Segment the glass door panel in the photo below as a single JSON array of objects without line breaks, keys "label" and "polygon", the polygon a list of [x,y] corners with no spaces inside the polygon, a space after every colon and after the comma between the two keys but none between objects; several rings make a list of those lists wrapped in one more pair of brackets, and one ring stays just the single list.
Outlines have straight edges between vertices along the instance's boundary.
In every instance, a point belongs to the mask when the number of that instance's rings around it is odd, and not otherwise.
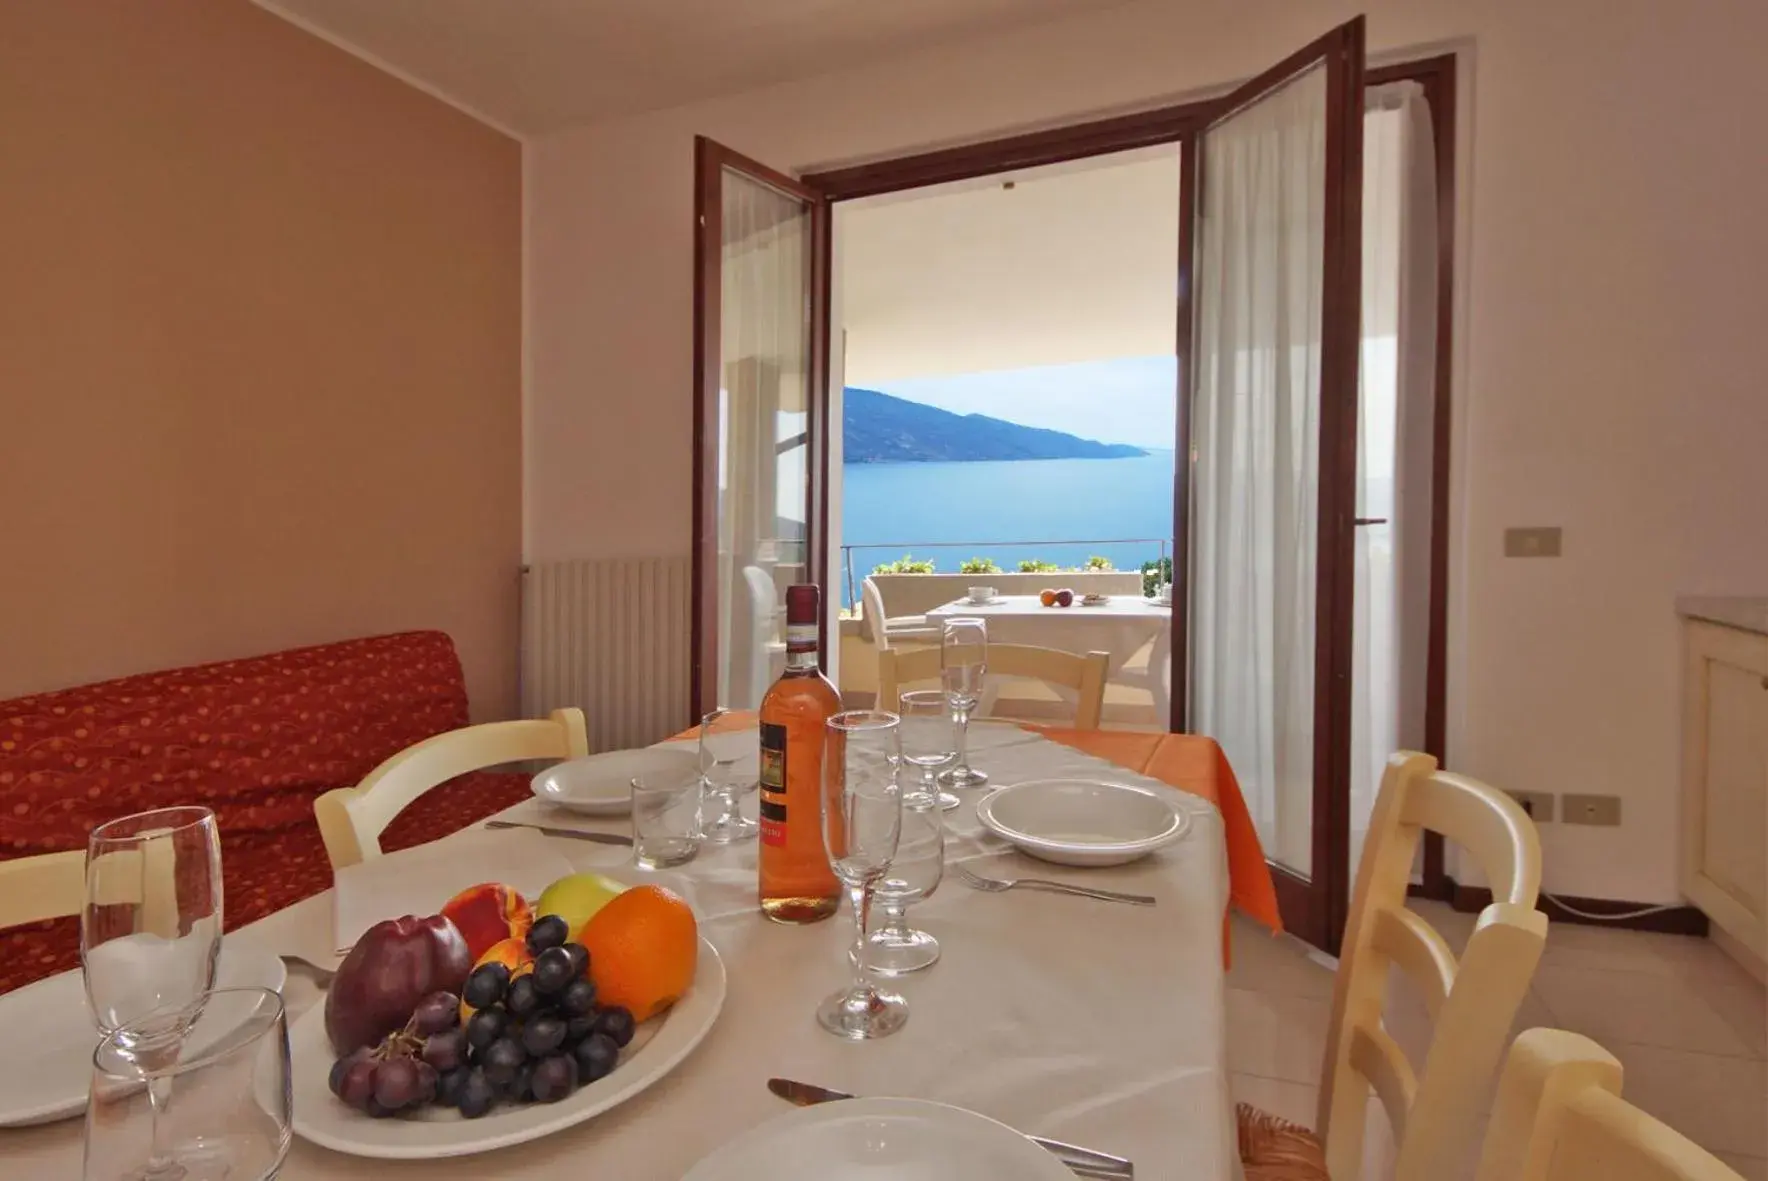
[{"label": "glass door panel", "polygon": [[753,709],[783,667],[783,588],[795,582],[816,581],[815,462],[822,416],[818,404],[822,384],[815,379],[814,270],[821,203],[799,184],[703,139],[699,144],[699,236],[696,298],[699,413],[697,420],[694,686],[696,715],[712,708]]},{"label": "glass door panel", "polygon": [[[1189,530],[1186,596],[1190,728],[1217,739],[1235,769],[1276,874],[1286,925],[1321,947],[1336,947],[1344,905],[1329,890],[1348,876],[1345,844],[1349,727],[1351,529],[1355,510],[1357,289],[1362,33],[1360,20],[1336,31],[1222,102],[1222,113],[1199,136],[1192,261]],[[1355,101],[1355,122],[1341,117],[1346,94]]]}]

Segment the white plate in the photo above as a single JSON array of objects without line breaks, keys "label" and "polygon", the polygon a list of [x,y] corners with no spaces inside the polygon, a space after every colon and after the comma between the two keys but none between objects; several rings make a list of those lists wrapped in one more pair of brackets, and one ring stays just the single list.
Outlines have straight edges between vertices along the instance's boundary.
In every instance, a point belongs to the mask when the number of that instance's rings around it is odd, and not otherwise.
[{"label": "white plate", "polygon": [[1006,601],[1004,596],[997,595],[993,597],[985,599],[978,599],[967,597],[960,600],[961,605],[974,606],[983,606],[1000,604]]},{"label": "white plate", "polygon": [[294,1132],[303,1138],[335,1151],[371,1158],[416,1160],[468,1155],[519,1144],[558,1132],[620,1104],[664,1077],[698,1045],[718,1016],[726,993],[726,970],[713,946],[701,938],[695,978],[687,993],[660,1018],[644,1024],[612,1073],[553,1104],[500,1104],[484,1117],[469,1121],[450,1111],[432,1108],[417,1118],[374,1119],[347,1107],[330,1093],[328,1079],[335,1058],[324,1029],[323,1004],[314,1005],[290,1030]]},{"label": "white plate", "polygon": [[1181,838],[1189,826],[1189,819],[1157,791],[1136,786],[1088,779],[1052,779],[1026,782],[997,789],[977,802],[977,817],[984,826],[1032,856],[1055,863],[1079,866],[1109,866],[1131,862]]},{"label": "white plate", "polygon": [[577,813],[600,816],[625,815],[630,812],[631,779],[644,775],[693,775],[699,767],[693,744],[682,744],[680,748],[660,747],[615,751],[564,761],[535,775],[530,782],[533,794],[542,801]]},{"label": "white plate", "polygon": [[[0,1127],[19,1127],[77,1116],[85,1110],[92,1068],[92,1056],[100,1037],[88,1009],[82,972],[75,969],[36,982],[0,997],[0,1028],[14,1030],[6,1068],[0,1072]],[[224,943],[217,964],[215,988],[263,988],[280,992],[287,973],[280,958],[260,951],[230,948]]]},{"label": "white plate", "polygon": [[1073,1181],[1073,1175],[1052,1155],[1009,1127],[965,1109],[912,1099],[851,1099],[797,1109],[765,1122],[696,1163],[682,1181],[830,1181],[865,1178],[893,1181]]}]

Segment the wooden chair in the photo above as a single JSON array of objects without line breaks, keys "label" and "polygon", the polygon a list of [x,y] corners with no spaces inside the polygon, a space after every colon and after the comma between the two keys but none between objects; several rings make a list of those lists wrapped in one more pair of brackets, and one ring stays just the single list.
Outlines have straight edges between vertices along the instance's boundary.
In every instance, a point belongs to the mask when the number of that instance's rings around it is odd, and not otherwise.
[{"label": "wooden chair", "polygon": [[880,652],[890,649],[892,641],[911,641],[937,644],[942,630],[936,625],[929,625],[925,615],[887,618],[881,591],[873,579],[869,577],[862,581],[862,600],[864,621],[871,634],[874,645]]},{"label": "wooden chair", "polygon": [[0,929],[79,914],[84,902],[85,853],[82,849],[13,859],[0,863]]},{"label": "wooden chair", "polygon": [[1479,1181],[1744,1181],[1739,1174],[1689,1139],[1621,1098],[1622,1069],[1618,1060],[1589,1038],[1561,1030],[1536,1028],[1519,1035],[1506,1060],[1476,1177]]},{"label": "wooden chair", "polygon": [[[1109,661],[1108,653],[1096,651],[1083,655],[1037,646],[989,643],[987,650],[988,674],[1033,679],[1076,693],[1076,728],[1093,731],[1100,727]],[[879,708],[889,709],[898,701],[902,684],[940,679],[940,649],[927,648],[908,651],[885,649],[879,653]]]},{"label": "wooden chair", "polygon": [[[1511,797],[1471,778],[1438,771],[1434,757],[1402,751],[1389,759],[1359,865],[1334,993],[1315,1133],[1242,1104],[1237,1110],[1242,1160],[1248,1181],[1279,1177],[1347,1181],[1360,1175],[1370,1088],[1386,1110],[1397,1148],[1395,1181],[1435,1181],[1456,1175],[1471,1145],[1484,1091],[1496,1073],[1516,1012],[1527,992],[1544,945],[1547,917],[1535,909],[1542,869],[1538,835],[1531,820]],[[1482,911],[1459,964],[1438,931],[1404,903],[1419,840],[1426,829],[1441,833],[1471,855],[1492,885],[1494,901]],[[1420,1074],[1383,1025],[1381,1015],[1390,966],[1403,970],[1421,990],[1434,1027]]]},{"label": "wooden chair", "polygon": [[580,709],[557,709],[545,720],[520,720],[481,724],[436,735],[395,754],[370,772],[356,787],[334,789],[317,798],[313,807],[333,870],[382,854],[378,838],[395,816],[425,792],[457,776],[502,763],[540,759],[561,760],[588,755],[585,720]]}]

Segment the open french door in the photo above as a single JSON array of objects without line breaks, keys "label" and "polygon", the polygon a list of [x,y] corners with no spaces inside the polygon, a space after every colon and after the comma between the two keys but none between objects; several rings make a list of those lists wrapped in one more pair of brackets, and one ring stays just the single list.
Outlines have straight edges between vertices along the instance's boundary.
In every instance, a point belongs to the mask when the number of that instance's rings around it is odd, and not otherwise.
[{"label": "open french door", "polygon": [[[754,708],[783,665],[784,647],[780,626],[786,585],[821,581],[826,564],[827,394],[829,203],[803,183],[702,137],[696,140],[694,521],[691,694],[694,718],[715,707]],[[824,654],[828,651],[828,618],[834,605],[824,600]]]},{"label": "open french door", "polygon": [[1364,33],[1360,17],[1301,50],[1220,101],[1186,145],[1180,291],[1181,452],[1190,458],[1175,494],[1183,560],[1176,565],[1175,671],[1175,725],[1217,738],[1236,771],[1272,866],[1285,925],[1303,939],[1336,954],[1347,911],[1349,774],[1356,484]]}]

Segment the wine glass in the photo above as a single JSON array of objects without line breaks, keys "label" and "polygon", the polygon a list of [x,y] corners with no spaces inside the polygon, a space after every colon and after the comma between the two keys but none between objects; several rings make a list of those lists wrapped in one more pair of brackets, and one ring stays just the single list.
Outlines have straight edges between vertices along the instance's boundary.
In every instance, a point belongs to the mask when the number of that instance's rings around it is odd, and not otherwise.
[{"label": "wine glass", "polygon": [[710,725],[730,710],[720,706],[704,716],[699,727],[698,752],[702,778],[703,808],[701,839],[710,844],[727,844],[755,838],[759,831],[759,822],[742,814],[738,786],[735,774],[736,758],[719,759],[709,754],[706,743]]},{"label": "wine glass", "polygon": [[900,1029],[907,1019],[907,1005],[901,996],[877,990],[868,977],[868,918],[874,887],[885,877],[897,849],[902,822],[899,717],[883,711],[850,711],[835,714],[827,720],[821,785],[823,838],[834,874],[848,889],[855,918],[855,938],[850,958],[854,972],[851,986],[827,998],[817,1009],[817,1019],[824,1029],[851,1040],[882,1038]]},{"label": "wine glass", "polygon": [[945,843],[943,810],[930,802],[910,803],[905,795],[898,848],[886,876],[875,888],[875,900],[884,910],[884,923],[869,936],[869,965],[874,971],[887,975],[901,975],[929,967],[940,958],[939,942],[929,933],[909,927],[906,922],[906,907],[932,895],[942,879]]},{"label": "wine glass", "polygon": [[936,802],[940,808],[949,810],[960,805],[960,798],[952,792],[940,789],[935,770],[949,763],[956,757],[955,728],[949,700],[944,690],[915,690],[900,694],[899,705],[904,760],[920,769],[920,784],[904,792],[904,806],[918,806]]},{"label": "wine glass", "polygon": [[[178,1019],[183,1010],[160,1010],[110,1031],[93,1053],[93,1074],[86,1116],[83,1181],[265,1181],[276,1176],[290,1145],[291,1098],[288,1037],[283,1003],[277,992],[261,989],[228,989],[207,993],[176,1054],[149,1063],[136,1048],[164,1023]],[[154,1100],[153,1095],[175,1090],[177,1101],[168,1108]]]},{"label": "wine glass", "polygon": [[[222,932],[222,872],[216,816],[208,808],[187,805],[134,814],[97,826],[90,835],[85,862],[85,895],[81,918],[81,960],[88,1003],[97,1027],[119,1054],[131,1055],[148,1087],[151,1133],[169,1099],[169,1088],[187,1029],[198,1019],[213,985]],[[185,1175],[156,1132],[140,1176],[155,1181]]]},{"label": "wine glass", "polygon": [[970,767],[967,760],[967,729],[971,713],[982,699],[987,671],[987,632],[985,620],[977,619],[953,619],[944,622],[941,638],[941,663],[942,681],[957,728],[956,765],[939,776],[939,783],[955,788],[980,787],[989,782],[986,773]]}]

